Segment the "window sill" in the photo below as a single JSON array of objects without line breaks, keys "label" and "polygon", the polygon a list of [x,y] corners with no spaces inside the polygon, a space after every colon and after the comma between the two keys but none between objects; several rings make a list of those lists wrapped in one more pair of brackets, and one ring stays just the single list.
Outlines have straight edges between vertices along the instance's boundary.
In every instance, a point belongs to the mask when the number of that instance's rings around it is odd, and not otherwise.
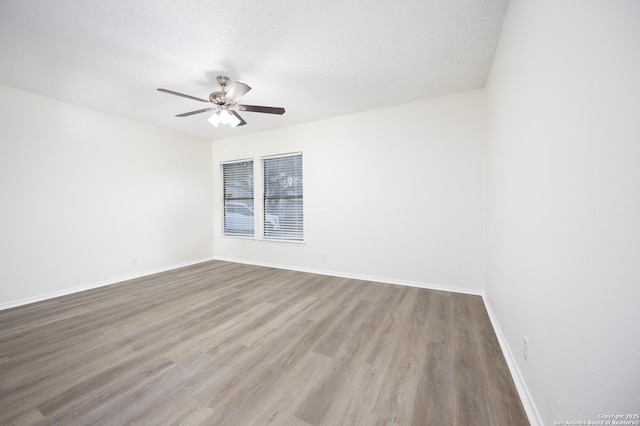
[{"label": "window sill", "polygon": [[261,238],[253,236],[245,236],[223,235],[219,235],[218,238],[235,240],[244,241],[252,241],[262,243],[272,243],[290,245],[306,245],[306,240],[293,240],[279,239]]},{"label": "window sill", "polygon": [[225,239],[241,240],[252,241],[254,241],[258,239],[254,236],[231,235],[220,235],[217,237]]},{"label": "window sill", "polygon": [[264,238],[260,238],[256,241],[267,243],[275,243],[293,245],[304,245],[307,243],[303,240],[296,240],[276,239]]}]

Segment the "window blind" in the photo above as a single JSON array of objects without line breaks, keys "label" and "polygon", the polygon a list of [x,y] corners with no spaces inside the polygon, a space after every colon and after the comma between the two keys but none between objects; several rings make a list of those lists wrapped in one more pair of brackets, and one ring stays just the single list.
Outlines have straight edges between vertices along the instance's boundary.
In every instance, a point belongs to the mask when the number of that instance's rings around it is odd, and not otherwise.
[{"label": "window blind", "polygon": [[263,159],[264,185],[263,197],[264,209],[263,219],[264,227],[264,238],[291,240],[303,240],[303,191],[302,154],[294,155]]},{"label": "window blind", "polygon": [[253,161],[239,161],[241,162],[228,163],[222,164],[223,184],[223,194],[224,208],[223,212],[224,220],[224,227],[223,231],[225,235],[231,235],[254,236],[254,194],[253,171]]}]

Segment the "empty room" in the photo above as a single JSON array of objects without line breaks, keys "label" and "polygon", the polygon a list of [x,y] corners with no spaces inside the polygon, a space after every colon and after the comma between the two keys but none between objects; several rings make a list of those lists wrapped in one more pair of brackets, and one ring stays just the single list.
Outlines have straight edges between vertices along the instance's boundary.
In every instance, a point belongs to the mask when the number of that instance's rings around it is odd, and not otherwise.
[{"label": "empty room", "polygon": [[0,420],[1,425],[588,425],[640,425],[640,2],[634,0],[552,1],[517,0],[281,1],[4,1],[0,5]]}]

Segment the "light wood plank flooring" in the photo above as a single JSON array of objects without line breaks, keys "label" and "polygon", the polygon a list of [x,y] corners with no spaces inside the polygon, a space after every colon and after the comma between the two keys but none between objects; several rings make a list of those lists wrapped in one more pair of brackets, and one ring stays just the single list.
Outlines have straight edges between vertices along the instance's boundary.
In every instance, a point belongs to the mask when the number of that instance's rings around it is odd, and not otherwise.
[{"label": "light wood plank flooring", "polygon": [[0,425],[171,425],[176,424],[209,425],[529,425],[480,297],[223,262],[214,261],[0,312]]}]

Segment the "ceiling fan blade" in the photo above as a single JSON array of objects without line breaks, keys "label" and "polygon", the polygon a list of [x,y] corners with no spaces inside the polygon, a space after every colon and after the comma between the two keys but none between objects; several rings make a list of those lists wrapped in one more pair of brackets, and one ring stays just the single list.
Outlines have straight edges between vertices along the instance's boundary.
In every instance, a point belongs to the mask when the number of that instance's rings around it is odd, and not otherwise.
[{"label": "ceiling fan blade", "polygon": [[231,86],[228,91],[225,95],[225,99],[230,101],[232,103],[236,102],[249,91],[251,90],[251,87],[241,82],[237,82]]},{"label": "ceiling fan blade", "polygon": [[203,113],[208,111],[212,111],[216,109],[217,108],[207,108],[199,110],[184,113],[176,115],[176,117],[184,117],[196,114]]},{"label": "ceiling fan blade", "polygon": [[284,108],[280,107],[257,106],[253,105],[238,105],[238,109],[241,111],[245,111],[265,113],[274,114],[284,114],[285,110]]},{"label": "ceiling fan blade", "polygon": [[198,101],[203,102],[209,103],[211,101],[185,94],[166,89],[158,88],[158,91],[170,94],[187,98]]},{"label": "ceiling fan blade", "polygon": [[245,120],[235,111],[234,110],[230,110],[230,111],[234,116],[240,120],[240,123],[235,127],[239,126],[242,126],[246,124],[247,124]]}]

